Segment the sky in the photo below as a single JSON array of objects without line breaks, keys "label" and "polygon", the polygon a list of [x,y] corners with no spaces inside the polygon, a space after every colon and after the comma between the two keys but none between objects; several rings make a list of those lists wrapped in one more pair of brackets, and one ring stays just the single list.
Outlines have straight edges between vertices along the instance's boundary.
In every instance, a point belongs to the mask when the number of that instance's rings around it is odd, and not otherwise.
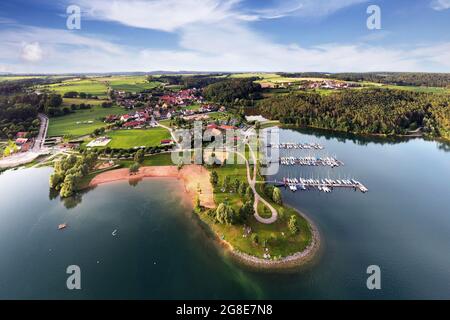
[{"label": "sky", "polygon": [[[0,73],[65,73],[153,71],[158,70],[172,71],[285,72],[359,72],[382,71],[423,72],[450,72],[450,0],[191,0],[10,0],[0,2]],[[73,8],[80,10],[79,20],[74,14]]]}]

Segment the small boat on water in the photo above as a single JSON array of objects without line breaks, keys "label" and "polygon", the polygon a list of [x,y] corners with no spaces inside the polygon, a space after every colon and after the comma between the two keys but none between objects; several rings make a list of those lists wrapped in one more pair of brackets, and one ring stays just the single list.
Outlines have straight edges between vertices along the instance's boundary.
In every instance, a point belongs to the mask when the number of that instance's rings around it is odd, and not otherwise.
[{"label": "small boat on water", "polygon": [[67,226],[67,224],[65,223],[61,224],[58,225],[58,230],[61,230],[66,228]]},{"label": "small boat on water", "polygon": [[116,236],[117,234],[117,229],[116,229],[112,232],[112,236]]}]

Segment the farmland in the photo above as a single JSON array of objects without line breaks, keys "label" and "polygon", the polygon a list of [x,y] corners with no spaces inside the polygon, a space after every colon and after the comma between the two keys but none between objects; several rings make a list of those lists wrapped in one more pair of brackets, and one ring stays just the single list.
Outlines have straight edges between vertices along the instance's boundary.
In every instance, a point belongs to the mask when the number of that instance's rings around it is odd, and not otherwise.
[{"label": "farmland", "polygon": [[107,86],[103,83],[94,79],[79,79],[77,80],[70,80],[59,83],[40,87],[40,89],[47,89],[53,91],[62,95],[67,92],[74,91],[79,93],[82,92],[96,96],[101,97],[106,97],[107,93]]}]

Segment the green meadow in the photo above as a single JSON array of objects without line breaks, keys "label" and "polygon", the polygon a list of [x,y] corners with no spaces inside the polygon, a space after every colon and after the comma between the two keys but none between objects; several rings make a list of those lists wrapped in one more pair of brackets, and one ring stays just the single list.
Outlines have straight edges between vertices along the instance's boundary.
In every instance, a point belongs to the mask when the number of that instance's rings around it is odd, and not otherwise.
[{"label": "green meadow", "polygon": [[124,149],[128,149],[143,146],[147,147],[158,146],[160,145],[161,140],[168,139],[172,139],[169,131],[163,128],[157,127],[158,128],[144,129],[126,129],[110,131],[105,134],[113,140],[107,146],[111,148]]},{"label": "green meadow", "polygon": [[[48,133],[48,136],[63,136],[67,135],[76,137],[91,134],[95,129],[105,127],[105,124],[101,119],[111,114],[124,114],[128,111],[118,106],[114,106],[110,108],[103,108],[98,104],[90,109],[82,110],[78,110],[71,114],[58,117],[54,117],[50,118]],[[68,103],[67,100],[80,100],[85,101],[85,99],[65,99],[65,103]],[[87,121],[92,121],[92,123],[82,123]],[[93,100],[97,102],[99,100]]]},{"label": "green meadow", "polygon": [[53,91],[62,95],[67,92],[73,91],[78,92],[82,92],[90,94],[101,97],[106,97],[107,93],[107,86],[102,82],[98,81],[95,79],[83,79],[79,80],[70,80],[60,83],[39,87],[44,88]]}]

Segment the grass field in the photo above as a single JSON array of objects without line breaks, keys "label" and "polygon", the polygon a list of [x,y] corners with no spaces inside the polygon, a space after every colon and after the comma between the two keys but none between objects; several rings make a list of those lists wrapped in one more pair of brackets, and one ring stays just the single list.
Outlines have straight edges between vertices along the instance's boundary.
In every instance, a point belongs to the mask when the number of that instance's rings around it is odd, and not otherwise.
[{"label": "grass field", "polygon": [[[84,110],[78,110],[71,114],[59,117],[54,117],[50,118],[48,133],[48,136],[60,136],[69,135],[74,137],[86,135],[92,133],[95,129],[100,128],[105,126],[105,123],[99,119],[111,114],[123,114],[128,111],[118,106],[114,106],[110,108],[103,108],[98,105],[90,109]],[[87,121],[93,121],[93,123],[87,124],[82,124],[84,123],[77,124],[77,122],[84,122]]]},{"label": "grass field", "polygon": [[[149,155],[151,156],[146,156],[144,162],[140,165],[145,166],[167,166],[174,165],[171,158],[171,153],[158,153],[160,154]],[[134,160],[123,160],[119,163],[123,166],[121,167],[129,168],[133,163],[134,165]]]},{"label": "grass field", "polygon": [[73,103],[74,104],[78,105],[83,103],[86,104],[90,104],[96,106],[100,105],[107,100],[99,99],[89,99],[71,98],[63,98],[63,105],[68,106],[70,107]]},{"label": "grass field", "polygon": [[114,76],[112,77],[95,78],[96,80],[110,86],[112,89],[121,91],[134,92],[140,92],[144,90],[151,89],[157,87],[162,84],[158,82],[147,82],[146,76]]},{"label": "grass field", "polygon": [[62,95],[67,92],[71,91],[82,92],[90,94],[101,97],[105,97],[107,94],[107,86],[103,83],[94,79],[84,79],[80,80],[71,80],[65,81],[61,83],[40,87],[41,88],[46,88]]},{"label": "grass field", "polygon": [[119,130],[111,131],[106,134],[113,140],[108,144],[108,147],[113,148],[121,148],[126,149],[143,146],[148,147],[155,146],[159,146],[161,140],[171,138],[169,131],[163,128],[152,128],[147,130],[141,129]]}]

